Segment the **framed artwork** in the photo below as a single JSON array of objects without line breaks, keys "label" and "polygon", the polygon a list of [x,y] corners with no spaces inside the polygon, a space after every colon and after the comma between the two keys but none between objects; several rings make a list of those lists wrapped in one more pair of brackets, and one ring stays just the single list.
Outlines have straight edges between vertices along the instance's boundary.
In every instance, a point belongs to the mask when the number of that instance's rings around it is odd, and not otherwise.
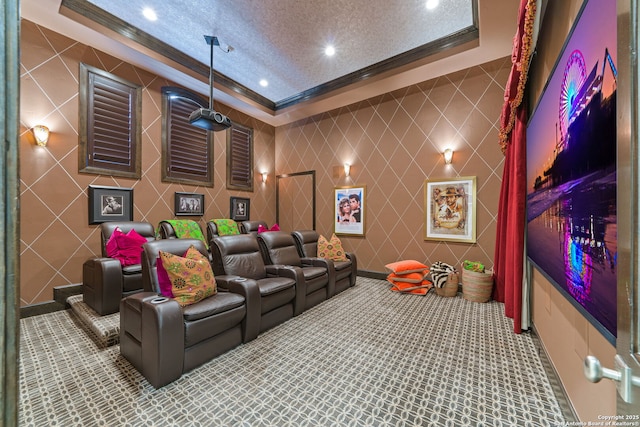
[{"label": "framed artwork", "polygon": [[236,221],[244,221],[249,220],[250,216],[250,199],[246,198],[230,197],[230,218]]},{"label": "framed artwork", "polygon": [[334,189],[334,231],[336,235],[346,235],[365,236],[365,218],[366,214],[365,199],[366,186],[346,186],[344,187],[338,187]]},{"label": "framed artwork", "polygon": [[202,216],[204,213],[204,194],[175,192],[174,207],[176,217],[177,216]]},{"label": "framed artwork", "polygon": [[88,188],[89,197],[88,210],[89,224],[98,224],[110,221],[133,221],[133,188],[126,188],[90,185]]},{"label": "framed artwork", "polygon": [[589,0],[584,2],[527,125],[526,141],[527,177],[527,227],[526,254],[531,264],[615,347],[617,333],[617,272],[617,117],[616,110],[617,88],[617,20],[616,3],[603,0]]},{"label": "framed artwork", "polygon": [[462,177],[442,180],[425,180],[424,192],[425,208],[425,235],[424,240],[448,241],[470,243],[476,243],[476,177]]}]

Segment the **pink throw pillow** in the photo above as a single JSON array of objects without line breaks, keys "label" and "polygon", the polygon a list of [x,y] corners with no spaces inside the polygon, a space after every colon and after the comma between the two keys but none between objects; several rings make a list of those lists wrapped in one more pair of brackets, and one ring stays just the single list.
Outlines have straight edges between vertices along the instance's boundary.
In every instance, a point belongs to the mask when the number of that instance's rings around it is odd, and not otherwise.
[{"label": "pink throw pillow", "polygon": [[121,235],[125,234],[117,227],[112,234],[109,239],[105,246],[106,252],[108,257],[112,258],[116,258],[118,254],[118,247],[117,238]]},{"label": "pink throw pillow", "polygon": [[121,262],[123,266],[141,264],[142,245],[148,241],[133,229],[132,229],[127,233],[117,238]]},{"label": "pink throw pillow", "polygon": [[158,282],[160,290],[160,293],[164,296],[168,298],[174,298],[171,282],[168,274],[162,263],[162,258],[158,257],[156,261],[157,273]]},{"label": "pink throw pillow", "polygon": [[118,259],[122,266],[136,265],[141,263],[142,245],[148,241],[133,229],[125,234],[118,228],[116,228],[105,246],[108,257]]},{"label": "pink throw pillow", "polygon": [[269,229],[268,229],[264,226],[261,224],[259,224],[257,232],[259,234],[263,232],[272,231],[280,231],[279,225],[276,223]]}]

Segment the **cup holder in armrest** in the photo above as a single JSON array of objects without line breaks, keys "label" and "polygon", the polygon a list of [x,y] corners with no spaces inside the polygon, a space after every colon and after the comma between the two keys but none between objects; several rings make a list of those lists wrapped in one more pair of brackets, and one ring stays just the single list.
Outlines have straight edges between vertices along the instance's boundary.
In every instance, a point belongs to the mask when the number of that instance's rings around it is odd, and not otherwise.
[{"label": "cup holder in armrest", "polygon": [[158,304],[163,303],[169,300],[169,298],[162,296],[161,297],[157,297],[150,300],[150,303],[154,304]]}]

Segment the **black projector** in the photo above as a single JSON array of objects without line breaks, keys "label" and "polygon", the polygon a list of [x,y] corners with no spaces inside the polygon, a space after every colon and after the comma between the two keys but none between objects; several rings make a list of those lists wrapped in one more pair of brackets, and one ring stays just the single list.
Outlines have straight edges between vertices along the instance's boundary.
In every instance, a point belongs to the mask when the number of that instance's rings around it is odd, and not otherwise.
[{"label": "black projector", "polygon": [[211,109],[201,108],[196,110],[190,114],[189,119],[190,124],[211,131],[220,131],[228,129],[232,124],[229,118],[222,114]]}]

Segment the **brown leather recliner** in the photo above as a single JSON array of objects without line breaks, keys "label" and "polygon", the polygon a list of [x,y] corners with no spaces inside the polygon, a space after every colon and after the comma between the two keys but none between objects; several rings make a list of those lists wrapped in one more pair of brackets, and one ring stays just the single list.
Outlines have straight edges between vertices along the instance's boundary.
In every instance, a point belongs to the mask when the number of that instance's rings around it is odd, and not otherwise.
[{"label": "brown leather recliner", "polygon": [[258,227],[261,225],[266,229],[268,229],[267,222],[260,220],[250,220],[240,222],[240,232],[244,234],[252,234],[257,235]]},{"label": "brown leather recliner", "polygon": [[305,310],[327,299],[335,293],[335,271],[330,265],[329,261],[322,258],[318,258],[300,257],[294,240],[291,234],[283,231],[272,231],[258,234],[258,238],[265,264],[279,264],[296,266],[302,269],[306,285],[306,290],[304,306]]},{"label": "brown leather recliner", "polygon": [[124,221],[126,222],[107,222],[100,224],[102,257],[89,259],[83,265],[83,301],[100,315],[106,315],[118,312],[120,301],[123,297],[142,291],[142,282],[141,265],[137,264],[123,267],[118,259],[108,258],[106,244],[117,227],[125,234],[133,229],[149,241],[156,239],[153,225],[147,222]]},{"label": "brown leather recliner", "polygon": [[[335,271],[335,294],[343,291],[355,285],[357,276],[357,259],[355,253],[345,252],[348,261],[336,261],[328,260],[332,264]],[[319,234],[314,230],[295,230],[292,234],[301,257],[317,257]]]},{"label": "brown leather recliner", "polygon": [[214,238],[211,247],[214,274],[217,279],[226,280],[228,276],[236,277],[241,276],[249,289],[255,290],[248,299],[258,298],[260,307],[260,318],[258,330],[247,331],[251,338],[285,321],[302,312],[304,304],[304,297],[306,293],[303,274],[300,268],[278,265],[265,265],[259,247],[256,236],[249,234],[238,234],[240,235],[222,236]]},{"label": "brown leather recliner", "polygon": [[257,298],[244,282],[222,281],[216,278],[218,293],[193,304],[181,308],[176,300],[160,296],[156,264],[160,250],[182,256],[192,244],[205,256],[209,252],[199,239],[162,239],[143,245],[142,270],[145,291],[123,299],[120,304],[120,352],[155,388],[159,388],[177,379],[184,373],[204,363],[245,341],[247,332],[257,329],[260,314]]}]

